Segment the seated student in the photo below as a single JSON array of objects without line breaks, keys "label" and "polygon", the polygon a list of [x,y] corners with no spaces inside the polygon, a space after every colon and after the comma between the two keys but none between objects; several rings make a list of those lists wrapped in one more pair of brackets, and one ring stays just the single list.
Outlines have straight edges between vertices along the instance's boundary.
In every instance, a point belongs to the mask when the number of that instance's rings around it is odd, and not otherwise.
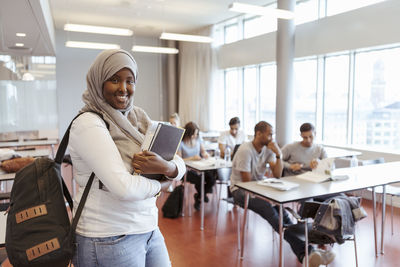
[{"label": "seated student", "polygon": [[[255,180],[261,180],[266,172],[266,164],[269,163],[275,177],[280,177],[282,173],[283,165],[281,157],[281,151],[278,145],[274,142],[272,137],[273,133],[273,127],[268,123],[264,121],[260,121],[254,128],[254,137],[253,141],[243,143],[239,148],[235,155],[232,165],[231,184],[231,190],[235,202],[242,206],[244,205],[244,201],[245,191],[235,186],[237,183]],[[259,198],[249,198],[248,208],[263,217],[273,227],[275,231],[279,232],[279,217],[278,206],[273,206],[268,202]],[[302,262],[305,255],[305,243],[291,230],[287,229],[284,234],[284,238],[290,245],[293,251],[296,255],[299,261]],[[310,266],[318,266],[321,264],[328,264],[333,260],[334,256],[332,252],[315,249],[309,245],[310,256],[309,261]],[[284,211],[283,221],[284,225],[288,225],[292,224],[291,220],[286,211]]]},{"label": "seated student", "polygon": [[235,117],[230,119],[229,124],[230,129],[231,130],[222,132],[218,140],[219,149],[221,153],[221,157],[224,158],[225,152],[226,147],[229,147],[231,152],[231,157],[232,159],[232,154],[236,145],[239,144],[243,143],[245,140],[245,135],[243,131],[239,130],[240,126],[240,119],[237,117]]},{"label": "seated student", "polygon": [[318,161],[327,157],[327,154],[325,150],[322,145],[314,144],[315,132],[314,126],[310,123],[303,123],[300,128],[300,134],[302,138],[302,141],[300,141],[285,145],[282,149],[282,158],[284,165],[283,176],[290,176],[297,175],[316,168],[318,164]]},{"label": "seated student", "polygon": [[170,115],[169,120],[170,124],[177,127],[180,127],[180,118],[178,114],[179,113],[174,113]]},{"label": "seated student", "polygon": [[[203,141],[201,137],[199,137],[199,127],[194,122],[190,122],[185,125],[185,132],[180,146],[177,153],[185,161],[189,161],[200,160],[203,158],[207,159],[209,155],[206,151],[203,146]],[[201,182],[201,177],[197,172],[189,170],[187,173],[187,181],[194,184],[197,192],[194,196],[195,200],[194,206],[196,210],[200,210]],[[205,183],[204,187],[205,191],[205,194],[212,193],[212,188],[216,180],[214,171],[205,171]],[[204,197],[204,201],[206,202],[210,201],[206,195]]]}]

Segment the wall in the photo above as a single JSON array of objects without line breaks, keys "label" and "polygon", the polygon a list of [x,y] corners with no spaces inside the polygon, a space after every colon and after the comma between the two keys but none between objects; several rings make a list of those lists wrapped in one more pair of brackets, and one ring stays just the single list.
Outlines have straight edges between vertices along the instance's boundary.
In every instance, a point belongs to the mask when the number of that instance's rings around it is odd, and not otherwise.
[{"label": "wall", "polygon": [[[400,42],[400,28],[397,26],[400,22],[400,1],[396,0],[391,0],[333,16],[296,26],[295,47],[295,57],[303,57],[369,47],[398,43]],[[276,33],[274,32],[224,45],[219,49],[218,56],[218,65],[221,69],[232,67],[236,67],[261,63],[275,61],[276,39]]]},{"label": "wall", "polygon": [[[71,120],[83,105],[81,98],[82,94],[86,87],[86,74],[91,64],[100,50],[72,48],[65,47],[66,40],[77,41],[85,41],[109,43],[115,43],[120,45],[123,50],[131,51],[133,41],[133,37],[121,37],[90,34],[74,33],[56,30],[56,61],[57,99],[59,128],[60,138],[63,135]],[[164,100],[165,95],[162,80],[162,62],[163,58],[160,54],[144,53],[132,53],[139,67],[137,86],[134,103],[138,106],[144,109],[153,120],[162,120],[167,118],[164,111],[167,104]],[[134,40],[136,44],[158,46],[160,42],[158,38],[139,37],[135,37]]]}]

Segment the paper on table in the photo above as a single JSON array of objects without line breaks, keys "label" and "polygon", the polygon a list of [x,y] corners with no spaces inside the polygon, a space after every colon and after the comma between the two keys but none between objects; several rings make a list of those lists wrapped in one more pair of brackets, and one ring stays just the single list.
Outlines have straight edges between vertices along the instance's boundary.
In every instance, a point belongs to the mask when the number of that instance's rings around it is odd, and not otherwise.
[{"label": "paper on table", "polygon": [[316,183],[332,180],[331,177],[333,169],[334,159],[335,158],[327,158],[320,160],[316,168],[311,171],[303,173],[304,174],[297,175],[297,178]]},{"label": "paper on table", "polygon": [[270,187],[282,191],[286,191],[290,190],[299,186],[299,184],[287,181],[281,180],[283,179],[271,178],[266,178],[265,180],[259,181],[256,183],[259,185]]},{"label": "paper on table", "polygon": [[216,162],[216,160],[217,159],[209,157],[211,158],[206,159],[202,159],[197,161],[191,161],[191,163],[197,167],[208,167],[215,166]]}]

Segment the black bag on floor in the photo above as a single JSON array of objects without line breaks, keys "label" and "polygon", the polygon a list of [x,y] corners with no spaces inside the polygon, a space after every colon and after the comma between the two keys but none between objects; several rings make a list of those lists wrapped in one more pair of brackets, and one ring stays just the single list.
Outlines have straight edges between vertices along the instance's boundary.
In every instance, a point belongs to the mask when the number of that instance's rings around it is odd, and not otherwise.
[{"label": "black bag on floor", "polygon": [[183,200],[184,192],[184,187],[181,185],[175,188],[170,194],[162,207],[163,216],[167,218],[175,218],[179,217],[182,211]]},{"label": "black bag on floor", "polygon": [[72,211],[73,201],[61,175],[60,167],[68,144],[71,122],[60,144],[55,160],[43,157],[36,160],[16,173],[15,179],[11,192],[6,231],[6,248],[8,257],[12,265],[16,267],[34,266],[41,267],[61,267],[68,266],[72,258],[75,249],[74,240],[76,227],[95,175],[92,173],[87,183],[76,213],[71,224],[68,214],[64,196]]}]

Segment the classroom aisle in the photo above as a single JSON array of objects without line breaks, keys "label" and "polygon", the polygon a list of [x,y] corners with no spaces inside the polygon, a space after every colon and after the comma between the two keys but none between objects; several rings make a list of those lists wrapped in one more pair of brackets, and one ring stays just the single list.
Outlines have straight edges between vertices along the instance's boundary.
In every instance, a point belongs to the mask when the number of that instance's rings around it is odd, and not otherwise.
[{"label": "classroom aisle", "polygon": [[[232,205],[221,201],[217,235],[215,235],[216,211],[216,203],[209,194],[210,202],[205,207],[205,230],[200,232],[200,212],[194,212],[191,217],[183,217],[176,219],[167,219],[162,217],[161,210],[159,224],[166,241],[173,267],[218,267],[228,267],[237,266],[250,267],[269,266],[273,267],[278,266],[279,249],[278,244],[279,237],[276,233],[274,239],[272,236],[272,229],[267,222],[253,212],[249,211],[249,225],[246,239],[244,260],[240,261],[238,257],[239,253],[237,249],[236,220],[237,212],[242,213],[241,209],[236,210]],[[390,220],[390,205],[386,208],[385,254],[375,258],[374,252],[372,206],[372,202],[364,199],[363,204],[369,216],[357,224],[357,243],[359,267],[381,267],[398,266],[398,256],[400,252],[400,209],[394,209],[394,235],[391,237]],[[348,267],[355,266],[354,247],[352,242],[346,242],[341,245],[335,244],[333,249],[336,253],[336,259],[328,266],[333,267]],[[292,267],[302,266],[291,251],[290,247],[285,241],[285,266]],[[160,205],[168,195],[164,194],[159,200]]]}]

